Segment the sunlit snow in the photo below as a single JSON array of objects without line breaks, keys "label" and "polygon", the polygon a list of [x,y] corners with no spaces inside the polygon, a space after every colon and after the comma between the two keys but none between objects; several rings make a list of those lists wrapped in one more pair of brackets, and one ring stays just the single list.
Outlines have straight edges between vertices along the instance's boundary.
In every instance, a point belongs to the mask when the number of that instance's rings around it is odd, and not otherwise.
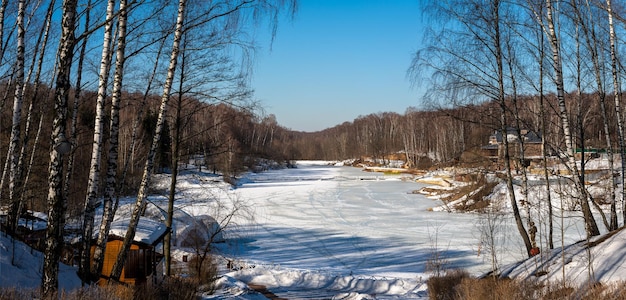
[{"label": "sunlit snow", "polygon": [[[192,232],[211,232],[215,230],[214,219],[221,223],[225,213],[236,203],[245,203],[245,209],[238,214],[220,236],[215,251],[222,259],[218,260],[222,272],[216,295],[204,295],[204,298],[265,299],[249,288],[248,284],[262,285],[280,297],[291,298],[382,299],[427,299],[426,280],[438,269],[464,269],[477,276],[491,271],[492,263],[488,245],[484,244],[486,215],[474,213],[453,213],[431,210],[441,205],[441,201],[413,192],[428,185],[416,182],[412,175],[364,172],[359,168],[332,165],[325,162],[298,162],[298,168],[273,170],[248,174],[238,179],[239,185],[232,187],[224,183],[219,176],[191,169],[184,171],[179,177],[174,226],[174,259],[182,261],[182,256],[193,254],[192,245],[183,243]],[[556,224],[555,243],[558,249],[551,253],[543,248],[540,255],[522,264],[516,263],[525,259],[526,253],[511,217],[500,217],[495,229],[498,266],[506,275],[556,282],[566,270],[566,277],[578,283],[588,281],[589,259],[582,243],[570,246],[566,255],[560,255],[561,239],[565,246],[584,239],[579,212],[566,213]],[[626,266],[621,267],[625,240],[620,232],[609,239],[606,247],[592,248],[593,268],[599,280],[615,281],[626,277]],[[1,238],[0,286],[36,286],[39,282],[39,271],[31,272],[32,278],[8,275],[22,269],[40,269],[41,256],[30,257],[19,266],[12,266],[9,259],[12,244]],[[163,222],[169,176],[160,175],[155,178],[154,193],[150,198],[144,218]],[[126,218],[130,213],[133,199],[123,199],[116,219]],[[76,283],[75,274],[64,272],[62,282]],[[546,276],[536,278],[534,272],[540,268]],[[567,258],[566,268],[561,268],[558,261]],[[497,187],[492,197],[505,193]],[[539,225],[539,232],[544,236],[546,228]],[[535,189],[534,196],[541,196],[541,189]],[[562,240],[560,231],[567,233]]]}]

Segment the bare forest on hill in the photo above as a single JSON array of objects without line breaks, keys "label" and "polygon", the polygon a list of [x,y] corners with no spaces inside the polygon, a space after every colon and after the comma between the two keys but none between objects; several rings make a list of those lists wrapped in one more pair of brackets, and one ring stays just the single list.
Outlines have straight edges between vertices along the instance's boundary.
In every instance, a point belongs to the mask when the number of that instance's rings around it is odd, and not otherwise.
[{"label": "bare forest on hill", "polygon": [[[222,103],[211,104],[190,97],[183,100],[184,111],[180,114],[185,115],[186,123],[181,134],[181,161],[190,161],[199,160],[209,169],[217,173],[236,175],[257,165],[259,159],[268,159],[282,162],[290,158],[282,149],[279,139],[272,140],[271,135],[280,127],[272,117],[261,118],[247,111]],[[122,195],[131,195],[137,192],[143,166],[154,133],[159,102],[159,96],[150,95],[145,101],[142,93],[123,93],[123,109],[120,110],[120,147],[125,150],[119,159],[121,165],[129,164],[121,192]],[[81,214],[89,169],[89,163],[95,118],[95,92],[86,91],[81,95],[82,102],[77,111],[76,147],[73,153],[74,159],[73,179],[67,198],[70,215]],[[41,132],[30,132],[29,140],[41,136],[35,149],[32,169],[29,181],[25,183],[26,207],[36,211],[46,211],[46,202],[42,197],[47,191],[47,172],[49,156],[50,141],[47,137],[51,134],[51,126],[42,126]],[[156,157],[156,172],[169,172],[171,165],[171,136],[167,133],[160,143]],[[11,110],[3,109],[0,118],[1,128],[6,128],[2,132],[2,141],[8,141],[10,132]],[[53,107],[53,100],[49,95],[52,91],[47,87],[40,87],[40,95],[38,99],[43,107]],[[134,150],[127,148],[132,145],[132,125],[141,114]],[[42,111],[37,117],[41,116],[44,124],[53,122],[51,112]],[[6,153],[2,153],[1,159],[6,160]],[[109,132],[104,131],[105,141]],[[31,91],[27,88],[26,95],[30,95]],[[167,122],[168,131],[171,125]],[[74,114],[70,108],[69,114]]]}]

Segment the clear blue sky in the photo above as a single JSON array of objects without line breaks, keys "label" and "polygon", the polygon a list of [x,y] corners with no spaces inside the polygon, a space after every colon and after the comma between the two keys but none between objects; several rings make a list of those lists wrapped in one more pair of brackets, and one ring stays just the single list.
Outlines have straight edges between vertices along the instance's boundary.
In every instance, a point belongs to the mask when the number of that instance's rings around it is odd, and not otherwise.
[{"label": "clear blue sky", "polygon": [[287,128],[300,131],[319,131],[370,114],[380,112],[393,112],[404,113],[409,106],[419,107],[422,92],[413,88],[406,74],[411,62],[412,55],[420,46],[422,39],[423,23],[419,0],[299,0],[297,14],[293,20],[281,19],[271,51],[269,37],[258,39],[261,48],[257,55],[252,86],[255,90],[255,98],[261,101],[266,113],[275,115],[279,124]]}]

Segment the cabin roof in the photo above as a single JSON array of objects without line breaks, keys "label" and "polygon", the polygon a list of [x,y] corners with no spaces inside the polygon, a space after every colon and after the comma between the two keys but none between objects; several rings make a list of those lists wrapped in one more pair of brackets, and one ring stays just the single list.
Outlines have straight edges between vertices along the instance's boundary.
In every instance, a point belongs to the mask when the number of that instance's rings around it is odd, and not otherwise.
[{"label": "cabin roof", "polygon": [[[140,218],[137,227],[133,242],[154,246],[160,242],[167,232],[167,227],[163,223],[144,218]],[[126,234],[130,221],[129,217],[113,221],[109,232],[110,238],[116,238],[123,239]]]},{"label": "cabin roof", "polygon": [[[541,143],[542,141],[541,133],[526,129],[521,129],[521,134],[524,140],[524,143]],[[496,130],[492,136],[497,142],[499,144],[503,142],[502,135],[501,131]],[[512,127],[507,127],[506,132],[507,135],[517,137],[517,129]]]}]

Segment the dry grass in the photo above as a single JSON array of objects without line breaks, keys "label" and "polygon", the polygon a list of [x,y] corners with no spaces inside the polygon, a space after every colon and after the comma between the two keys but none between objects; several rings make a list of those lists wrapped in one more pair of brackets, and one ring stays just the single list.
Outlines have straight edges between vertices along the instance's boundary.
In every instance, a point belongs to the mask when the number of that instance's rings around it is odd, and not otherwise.
[{"label": "dry grass", "polygon": [[549,300],[592,300],[597,299],[626,300],[626,288],[623,282],[608,285],[596,284],[587,287],[575,288],[568,284],[558,283],[551,285],[542,285],[529,280],[524,281],[496,278],[492,277],[479,279],[470,277],[464,271],[450,271],[441,276],[428,279],[429,299],[434,300],[490,300],[495,299],[510,300],[532,300],[536,299]]},{"label": "dry grass", "polygon": [[505,279],[501,279],[491,277],[483,279],[465,278],[458,289],[462,299],[509,299],[513,300],[530,299],[537,299],[537,288],[531,283],[524,281],[516,281]]},{"label": "dry grass", "polygon": [[4,300],[25,299],[34,299],[38,298],[39,294],[39,290],[37,289],[27,289],[7,288],[0,288],[0,300]]},{"label": "dry grass", "polygon": [[462,299],[459,290],[462,282],[465,278],[469,278],[469,274],[465,272],[456,270],[458,271],[450,271],[446,272],[443,276],[434,276],[429,278],[427,282],[428,289],[429,293],[429,299],[434,300],[447,300]]},{"label": "dry grass", "polygon": [[[197,268],[191,277],[184,278],[175,276],[165,278],[162,282],[156,283],[151,280],[143,284],[136,286],[129,286],[121,284],[112,284],[105,286],[94,285],[69,291],[63,291],[59,292],[59,299],[70,300],[96,299],[101,300],[125,300],[129,299],[140,300],[165,299],[172,300],[187,300],[198,299],[198,293],[212,293],[215,289],[214,283],[218,273],[217,267],[211,256],[207,256],[203,261],[198,273]],[[41,299],[40,289],[0,288],[0,300],[29,299]]]},{"label": "dry grass", "polygon": [[200,282],[195,278],[168,277],[160,284],[149,283],[135,288],[133,292],[133,299],[138,300],[163,299],[173,299],[188,300],[197,299],[197,296],[200,289]]},{"label": "dry grass", "polygon": [[[148,282],[135,287],[118,284],[113,284],[105,286],[101,286],[95,285],[81,288],[70,291],[63,291],[59,293],[59,299],[70,300],[96,299],[101,300],[150,300],[154,299],[183,300],[188,300],[197,299],[197,294],[201,287],[198,280],[193,278],[188,278],[170,277],[159,283]],[[0,300],[29,299],[41,299],[40,289],[26,289],[6,288],[0,290]]]}]

